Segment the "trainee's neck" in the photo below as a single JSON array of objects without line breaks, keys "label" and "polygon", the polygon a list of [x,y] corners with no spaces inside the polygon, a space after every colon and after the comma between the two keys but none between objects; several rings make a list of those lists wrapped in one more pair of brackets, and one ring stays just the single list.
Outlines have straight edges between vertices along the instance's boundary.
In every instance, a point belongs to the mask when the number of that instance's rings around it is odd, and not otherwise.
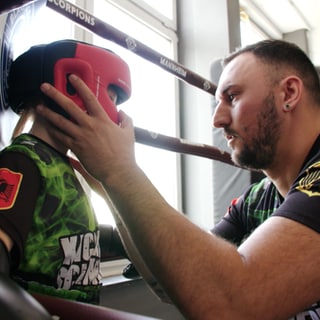
[{"label": "trainee's neck", "polygon": [[29,133],[39,138],[47,143],[55,149],[60,152],[64,154],[66,154],[68,149],[65,145],[61,143],[54,139],[50,133],[50,125],[46,122],[39,121],[35,121]]}]

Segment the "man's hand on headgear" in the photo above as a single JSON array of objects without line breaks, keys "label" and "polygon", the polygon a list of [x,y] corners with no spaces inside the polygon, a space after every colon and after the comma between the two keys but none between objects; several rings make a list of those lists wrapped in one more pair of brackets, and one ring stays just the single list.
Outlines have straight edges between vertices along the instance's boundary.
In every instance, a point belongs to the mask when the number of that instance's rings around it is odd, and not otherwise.
[{"label": "man's hand on headgear", "polygon": [[[71,74],[75,74],[85,82],[102,106],[105,111],[114,122],[118,123],[118,111],[116,106],[129,99],[131,92],[131,86],[130,71],[127,63],[112,51],[86,43],[74,40],[66,40],[54,41],[49,44],[35,45],[12,62],[8,76],[8,86],[7,90],[8,102],[10,106],[16,113],[20,113],[23,109],[37,102],[43,100],[47,106],[67,117],[68,116],[60,106],[46,96],[43,96],[39,88],[42,82],[47,82],[54,86],[60,91],[74,101],[76,105],[85,110],[86,110],[84,105],[69,81],[68,76]],[[117,99],[116,104],[110,97],[110,92],[117,95]]]},{"label": "man's hand on headgear", "polygon": [[101,181],[106,181],[110,175],[119,174],[119,171],[128,170],[135,165],[134,144],[135,140],[132,119],[123,112],[119,111],[119,125],[115,124],[104,111],[101,105],[95,96],[85,83],[78,77],[71,75],[69,79],[85,105],[87,113],[75,107],[75,103],[71,99],[64,95],[48,83],[41,86],[42,92],[52,99],[64,109],[74,121],[69,120],[43,106],[38,106],[37,111],[54,125],[55,129],[52,130],[52,135],[62,142],[74,152],[87,170],[97,179]]}]

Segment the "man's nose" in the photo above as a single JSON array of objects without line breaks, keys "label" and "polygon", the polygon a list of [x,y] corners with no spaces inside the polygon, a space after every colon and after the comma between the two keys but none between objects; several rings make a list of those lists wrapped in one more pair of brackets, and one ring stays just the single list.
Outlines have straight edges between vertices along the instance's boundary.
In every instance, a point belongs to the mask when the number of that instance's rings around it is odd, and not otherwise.
[{"label": "man's nose", "polygon": [[219,102],[216,106],[213,116],[213,126],[217,128],[222,128],[230,125],[231,121],[231,117],[229,108],[228,107],[225,103],[221,102]]}]

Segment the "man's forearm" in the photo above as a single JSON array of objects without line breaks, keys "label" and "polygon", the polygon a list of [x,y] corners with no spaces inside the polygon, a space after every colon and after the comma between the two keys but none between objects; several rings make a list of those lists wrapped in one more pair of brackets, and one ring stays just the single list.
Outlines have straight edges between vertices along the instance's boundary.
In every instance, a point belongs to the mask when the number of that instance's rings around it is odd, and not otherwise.
[{"label": "man's forearm", "polygon": [[[220,303],[223,310],[228,302],[223,300],[228,298],[226,294],[224,298],[219,290],[219,285],[223,290],[231,286],[231,279],[221,275],[229,271],[215,259],[212,261],[208,254],[214,258],[213,247],[217,252],[215,257],[223,257],[228,251],[228,259],[233,259],[232,267],[242,263],[240,256],[232,245],[220,239],[214,239],[212,235],[194,225],[184,216],[169,206],[140,169],[132,170],[122,181],[119,177],[104,184],[114,204],[120,213],[135,243],[152,273],[156,275],[158,280],[167,291],[172,299],[189,318],[198,319],[205,319],[210,313],[212,306],[216,304],[216,313]],[[216,284],[215,292],[212,292],[211,282]],[[209,264],[208,260],[215,263]],[[196,294],[201,291],[201,295]],[[207,301],[203,301],[204,296]],[[209,300],[211,303],[206,305]]]}]

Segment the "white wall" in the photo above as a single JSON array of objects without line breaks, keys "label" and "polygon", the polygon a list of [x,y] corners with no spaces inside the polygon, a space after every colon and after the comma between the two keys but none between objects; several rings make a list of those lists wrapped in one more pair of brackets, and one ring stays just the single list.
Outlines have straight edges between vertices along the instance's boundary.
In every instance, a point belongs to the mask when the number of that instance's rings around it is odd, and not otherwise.
[{"label": "white wall", "polygon": [[[239,6],[238,1],[232,0],[178,0],[177,6],[178,10],[179,56],[179,63],[208,79],[212,78],[210,71],[212,62],[226,55],[240,45],[240,29]],[[230,166],[206,159],[197,157],[185,156],[183,160],[184,198],[184,212],[195,222],[204,228],[211,228],[214,223],[214,212],[221,208],[226,208],[233,195],[226,195],[226,199],[215,199],[214,195],[220,191],[224,181],[229,179],[230,174],[234,177],[234,172],[228,172]],[[181,102],[180,106],[182,121],[182,136],[189,140],[214,145],[220,144],[220,134],[213,141],[212,128],[212,107],[213,99],[211,95],[199,89],[186,84],[181,84]],[[220,172],[219,179],[215,179],[213,184],[213,173],[217,170],[212,170],[217,164]],[[244,181],[241,185],[249,185],[249,174],[245,173]],[[236,180],[241,179],[242,173],[236,172]],[[228,170],[223,170],[228,166]]]}]

